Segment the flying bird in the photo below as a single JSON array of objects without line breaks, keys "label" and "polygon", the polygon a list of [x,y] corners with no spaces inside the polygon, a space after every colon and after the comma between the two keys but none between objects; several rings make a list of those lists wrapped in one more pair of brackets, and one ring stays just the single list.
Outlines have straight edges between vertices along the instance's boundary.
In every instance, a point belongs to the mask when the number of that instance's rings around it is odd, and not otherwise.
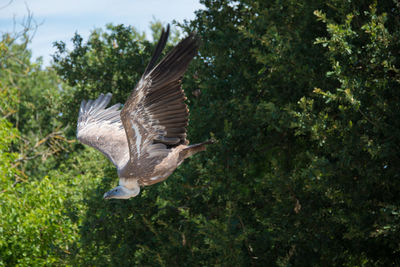
[{"label": "flying bird", "polygon": [[195,33],[190,34],[176,46],[157,64],[156,63],[166,45],[169,34],[169,24],[166,30],[162,30],[161,36],[152,57],[141,78],[121,109],[121,103],[106,108],[112,98],[112,93],[102,94],[95,100],[82,101],[77,124],[77,139],[83,143],[99,150],[116,166],[119,179],[119,185],[111,190],[104,194],[104,199],[126,199],[137,196],[140,192],[140,187],[155,184],[167,179],[180,164],[187,158],[200,151],[205,151],[206,145],[214,142],[211,140],[191,146],[186,138],[189,110],[184,102],[186,98],[181,86],[181,80],[190,62],[197,53],[199,41]]}]

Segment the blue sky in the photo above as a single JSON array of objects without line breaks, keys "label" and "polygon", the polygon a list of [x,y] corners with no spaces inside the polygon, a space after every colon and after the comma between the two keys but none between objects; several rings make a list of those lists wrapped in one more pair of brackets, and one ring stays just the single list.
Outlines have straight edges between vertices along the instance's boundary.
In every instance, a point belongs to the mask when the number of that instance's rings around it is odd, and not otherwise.
[{"label": "blue sky", "polygon": [[198,0],[70,0],[66,1],[54,0],[14,0],[9,4],[10,0],[0,0],[0,32],[9,32],[13,30],[14,18],[18,26],[28,14],[27,7],[31,11],[36,22],[40,24],[30,47],[33,53],[33,58],[43,57],[45,65],[48,65],[55,50],[52,46],[53,41],[63,41],[67,43],[67,47],[71,47],[71,39],[76,31],[86,39],[93,28],[103,28],[107,23],[131,25],[141,31],[145,31],[150,37],[149,26],[151,21],[155,18],[165,23],[172,22],[172,20],[182,21],[185,19],[189,20],[195,17],[194,11],[203,8]]}]

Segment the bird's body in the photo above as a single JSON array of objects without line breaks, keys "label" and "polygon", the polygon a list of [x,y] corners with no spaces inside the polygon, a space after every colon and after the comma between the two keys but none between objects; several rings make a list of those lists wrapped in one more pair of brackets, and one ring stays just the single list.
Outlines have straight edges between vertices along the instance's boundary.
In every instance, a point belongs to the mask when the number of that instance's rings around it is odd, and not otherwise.
[{"label": "bird's body", "polygon": [[140,191],[140,187],[154,184],[164,180],[188,157],[199,151],[205,150],[205,145],[211,141],[189,146],[186,137],[186,127],[188,123],[188,109],[184,102],[185,98],[180,81],[190,62],[197,52],[198,41],[194,33],[182,41],[156,65],[155,64],[167,41],[169,30],[169,25],[167,31],[163,30],[160,39],[153,56],[143,75],[120,111],[120,103],[106,109],[111,99],[111,94],[101,94],[97,100],[82,101],[78,119],[77,138],[83,143],[98,149],[110,159],[117,168],[120,181],[118,186],[105,194],[103,198],[128,198],[136,196]]}]

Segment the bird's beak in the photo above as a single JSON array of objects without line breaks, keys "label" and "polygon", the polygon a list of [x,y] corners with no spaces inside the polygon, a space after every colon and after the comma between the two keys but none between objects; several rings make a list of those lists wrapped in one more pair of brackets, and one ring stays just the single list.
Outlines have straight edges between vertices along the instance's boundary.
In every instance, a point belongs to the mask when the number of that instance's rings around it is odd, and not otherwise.
[{"label": "bird's beak", "polygon": [[108,192],[107,192],[103,195],[103,199],[110,199],[111,197],[110,191]]}]

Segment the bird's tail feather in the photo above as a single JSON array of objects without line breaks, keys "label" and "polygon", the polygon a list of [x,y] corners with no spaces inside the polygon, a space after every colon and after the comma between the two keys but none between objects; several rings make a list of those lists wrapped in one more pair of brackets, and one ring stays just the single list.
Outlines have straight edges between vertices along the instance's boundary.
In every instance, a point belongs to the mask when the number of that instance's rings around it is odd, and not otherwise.
[{"label": "bird's tail feather", "polygon": [[180,156],[182,159],[182,160],[191,156],[197,153],[198,152],[207,150],[206,149],[206,145],[211,144],[212,144],[216,141],[213,139],[211,139],[204,142],[192,145],[189,146],[185,148],[180,152]]}]

